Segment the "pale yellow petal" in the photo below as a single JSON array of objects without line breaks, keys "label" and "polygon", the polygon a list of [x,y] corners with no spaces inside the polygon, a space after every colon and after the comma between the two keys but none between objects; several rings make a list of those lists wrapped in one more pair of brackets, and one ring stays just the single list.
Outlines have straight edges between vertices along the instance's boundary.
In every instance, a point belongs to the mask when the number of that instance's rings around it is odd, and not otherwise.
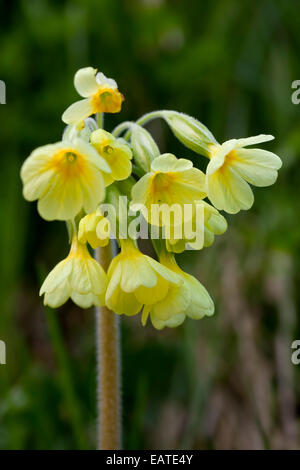
[{"label": "pale yellow petal", "polygon": [[77,180],[70,180],[66,182],[60,175],[56,175],[46,193],[38,200],[38,213],[46,220],[69,220],[76,216],[79,212],[82,206],[83,201],[82,198],[82,192],[80,186],[80,182]]},{"label": "pale yellow petal", "polygon": [[74,103],[68,107],[65,111],[62,116],[62,120],[67,124],[73,124],[75,125],[79,123],[88,117],[92,114],[93,114],[93,110],[91,102],[89,98],[88,98],[81,100]]},{"label": "pale yellow petal", "polygon": [[147,199],[147,195],[149,188],[151,184],[151,173],[150,175],[149,173],[145,175],[133,186],[132,191],[132,204],[143,204],[145,203]]},{"label": "pale yellow petal", "polygon": [[138,301],[133,293],[126,293],[120,289],[121,271],[121,267],[118,263],[114,270],[108,285],[105,298],[105,303],[114,313],[119,314],[124,314],[129,316],[137,314],[142,308],[142,304]]},{"label": "pale yellow petal", "polygon": [[151,312],[155,317],[161,320],[166,320],[170,318],[174,315],[180,314],[184,313],[189,305],[191,298],[191,293],[186,283],[185,282],[178,286],[170,286],[168,294],[164,299],[157,303],[152,306]]},{"label": "pale yellow petal", "polygon": [[90,67],[86,67],[78,70],[74,77],[74,85],[76,90],[82,97],[86,98],[92,95],[97,92],[99,86],[96,79],[97,69]]},{"label": "pale yellow petal", "polygon": [[72,270],[72,261],[68,258],[58,263],[48,275],[44,281],[40,289],[40,295],[46,292],[51,292],[62,286],[60,285],[67,280]]},{"label": "pale yellow petal", "polygon": [[143,285],[136,289],[135,294],[137,300],[143,304],[151,305],[155,303],[160,301],[165,298],[168,292],[170,283],[163,278],[158,276],[157,284],[150,288],[144,287]]},{"label": "pale yellow petal", "polygon": [[261,134],[256,136],[245,138],[237,139],[236,142],[235,148],[239,148],[247,146],[261,143],[269,141],[274,139],[274,136],[270,135]]},{"label": "pale yellow petal", "polygon": [[256,186],[262,187],[272,185],[276,180],[278,175],[277,170],[283,165],[281,160],[275,153],[260,149],[243,149],[236,150],[232,159],[232,165],[237,173],[247,181]]},{"label": "pale yellow petal", "polygon": [[207,186],[208,196],[213,205],[219,210],[224,210],[229,213],[233,214],[239,212],[240,209],[247,210],[252,206],[254,199],[252,191],[248,184],[231,168],[228,168],[224,165],[221,170],[218,171],[211,175],[207,175]]},{"label": "pale yellow petal", "polygon": [[214,304],[210,296],[207,291],[204,287],[197,279],[187,273],[183,273],[185,278],[188,286],[190,290],[191,296],[190,303],[186,311],[187,316],[194,319],[200,319],[205,316],[209,316],[213,315],[214,311]]},{"label": "pale yellow petal", "polygon": [[152,161],[151,166],[152,171],[167,172],[172,171],[184,171],[190,169],[193,165],[191,161],[186,159],[177,159],[173,154],[167,153],[159,156]]},{"label": "pale yellow petal", "polygon": [[177,314],[172,316],[172,317],[167,320],[161,320],[156,317],[152,314],[150,314],[151,321],[154,327],[159,330],[163,329],[165,327],[169,327],[173,328],[178,326],[182,324],[185,320],[185,316],[182,312],[181,314]]},{"label": "pale yellow petal", "polygon": [[48,305],[52,308],[57,308],[61,306],[67,301],[71,294],[71,289],[69,284],[67,280],[65,280],[65,281],[61,283],[60,288],[58,288],[50,292],[46,292],[44,296],[44,305]]},{"label": "pale yellow petal", "polygon": [[134,292],[138,287],[143,286],[150,288],[154,287],[157,283],[158,277],[147,261],[146,257],[142,255],[136,257],[132,259],[129,258],[122,261],[122,267],[121,288],[126,292]]},{"label": "pale yellow petal", "polygon": [[75,291],[73,291],[71,295],[71,298],[73,302],[77,305],[82,308],[88,308],[92,306],[92,305],[96,306],[100,306],[101,304],[99,297],[96,296],[92,293],[85,294],[81,294]]}]

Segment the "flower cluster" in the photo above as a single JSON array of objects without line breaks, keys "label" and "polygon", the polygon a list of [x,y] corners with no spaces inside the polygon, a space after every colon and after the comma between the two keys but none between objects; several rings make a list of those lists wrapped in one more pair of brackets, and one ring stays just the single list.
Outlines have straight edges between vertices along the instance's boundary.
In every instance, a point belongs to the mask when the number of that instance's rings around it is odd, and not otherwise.
[{"label": "flower cluster", "polygon": [[[274,139],[269,135],[230,140],[222,144],[218,143],[213,135],[202,123],[187,115],[173,111],[157,111],[144,116],[135,122],[123,122],[110,133],[103,129],[103,114],[120,112],[124,98],[118,89],[117,83],[91,67],[86,67],[75,73],[74,87],[83,98],[70,106],[62,115],[62,120],[68,125],[63,134],[62,141],[37,148],[25,161],[21,170],[24,197],[30,201],[38,200],[38,213],[46,220],[61,220],[67,222],[71,243],[69,255],[52,270],[43,283],[39,294],[44,294],[44,303],[54,308],[59,307],[70,298],[81,307],[105,305],[117,314],[130,316],[140,313],[143,326],[150,319],[155,328],[174,327],[182,323],[186,316],[197,319],[214,314],[214,304],[207,291],[197,279],[181,270],[174,255],[188,249],[200,250],[213,244],[215,235],[224,234],[228,225],[220,210],[232,214],[251,208],[254,198],[250,186],[268,186],[275,182],[281,159],[271,151],[247,147]],[[168,153],[160,154],[158,146],[143,125],[154,118],[164,118],[178,140],[191,150],[209,159],[205,173],[194,167],[191,161]],[[120,229],[124,221],[129,221],[134,208],[150,229],[155,229],[156,236],[151,240],[157,255],[157,260],[142,253],[133,234]],[[90,251],[107,246],[114,235],[121,251],[112,261],[106,273]],[[118,210],[118,230],[113,234],[111,221],[103,209],[108,203]],[[123,203],[124,195],[129,203]]]}]

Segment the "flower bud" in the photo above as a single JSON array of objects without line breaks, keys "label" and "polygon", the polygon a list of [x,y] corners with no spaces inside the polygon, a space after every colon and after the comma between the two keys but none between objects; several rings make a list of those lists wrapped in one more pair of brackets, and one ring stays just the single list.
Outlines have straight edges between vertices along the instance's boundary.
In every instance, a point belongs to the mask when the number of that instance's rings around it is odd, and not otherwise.
[{"label": "flower bud", "polygon": [[154,140],[149,132],[137,124],[133,124],[131,128],[131,144],[134,157],[136,163],[146,172],[150,171],[151,163],[154,159],[160,155],[160,152]]},{"label": "flower bud", "polygon": [[185,114],[174,111],[162,111],[161,115],[170,127],[177,139],[187,147],[197,153],[207,156],[209,156],[210,150],[210,146],[216,144],[217,142],[213,135],[206,126],[204,126],[201,122],[190,116]]},{"label": "flower bud", "polygon": [[79,227],[78,238],[80,242],[84,244],[88,242],[94,250],[95,248],[105,246],[109,243],[110,229],[110,223],[108,219],[102,215],[101,211],[98,209],[92,213],[87,215],[80,220]]}]

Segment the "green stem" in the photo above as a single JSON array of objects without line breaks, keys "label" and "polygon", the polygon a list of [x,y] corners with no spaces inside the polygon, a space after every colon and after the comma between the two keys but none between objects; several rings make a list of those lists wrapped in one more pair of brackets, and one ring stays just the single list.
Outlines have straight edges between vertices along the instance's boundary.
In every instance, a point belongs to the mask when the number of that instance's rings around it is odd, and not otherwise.
[{"label": "green stem", "polygon": [[129,121],[125,121],[117,126],[116,127],[112,132],[112,133],[115,137],[119,137],[126,129],[130,128],[133,123]]},{"label": "green stem", "polygon": [[140,117],[136,122],[136,124],[143,126],[145,124],[157,118],[161,118],[162,116],[163,111],[159,110],[161,111],[154,111],[146,114]]},{"label": "green stem", "polygon": [[104,113],[97,113],[97,120],[96,118],[98,126],[99,129],[103,129],[104,127]]},{"label": "green stem", "polygon": [[[163,111],[154,111],[141,116],[136,122],[136,124],[142,126],[155,119],[163,117],[162,115]],[[131,129],[129,129],[126,133],[124,137],[125,140],[128,140],[130,136],[131,132]]]},{"label": "green stem", "polygon": [[[120,377],[119,318],[105,306],[96,308],[96,332],[97,354],[98,380],[98,450],[117,450],[121,448],[121,418]],[[113,256],[111,244],[96,251],[96,257],[106,272]]]}]

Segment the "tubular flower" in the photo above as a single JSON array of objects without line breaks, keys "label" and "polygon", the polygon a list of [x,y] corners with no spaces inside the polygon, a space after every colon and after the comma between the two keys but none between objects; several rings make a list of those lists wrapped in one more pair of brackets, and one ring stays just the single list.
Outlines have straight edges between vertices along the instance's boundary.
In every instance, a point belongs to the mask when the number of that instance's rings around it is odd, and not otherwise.
[{"label": "tubular flower", "polygon": [[190,160],[182,159],[177,159],[173,154],[164,154],[152,160],[151,167],[151,171],[142,177],[132,188],[132,205],[142,205],[141,211],[148,222],[154,225],[160,226],[169,225],[177,225],[182,223],[183,217],[182,211],[185,204],[192,205],[192,213],[194,210],[194,200],[202,199],[206,196],[205,187],[205,175],[199,170],[195,168]]},{"label": "tubular flower", "polygon": [[168,251],[176,253],[182,253],[189,245],[190,249],[200,250],[204,247],[208,247],[212,245],[214,241],[214,236],[223,234],[227,229],[227,223],[225,218],[213,206],[202,200],[200,201],[195,201],[196,207],[196,213],[192,220],[191,229],[191,235],[187,237],[184,232],[181,237],[176,236],[176,231],[177,227],[171,227],[168,238],[166,236],[166,246]]},{"label": "tubular flower", "polygon": [[74,77],[74,85],[79,95],[81,95],[84,99],[76,102],[69,106],[62,116],[62,120],[67,124],[79,124],[90,115],[97,113],[116,113],[120,112],[124,97],[118,90],[116,81],[107,77],[102,73],[97,73],[97,69],[90,67],[86,67],[77,71]]},{"label": "tubular flower", "polygon": [[121,240],[121,253],[113,259],[108,271],[108,285],[105,298],[105,302],[108,307],[117,314],[134,315],[138,313],[142,308],[144,304],[150,305],[161,300],[166,296],[171,285],[176,285],[182,282],[179,276],[150,257],[142,254],[134,244],[132,240],[128,239],[126,240]]},{"label": "tubular flower", "polygon": [[132,153],[128,145],[120,139],[116,139],[112,134],[101,129],[98,129],[91,134],[91,143],[101,156],[104,158],[111,169],[111,173],[104,175],[104,179],[107,186],[116,180],[118,181],[126,179],[130,176],[132,169],[131,161],[132,157]]},{"label": "tubular flower", "polygon": [[87,249],[86,245],[79,243],[76,237],[74,237],[72,243],[70,252],[67,258],[60,262],[48,275],[40,289],[40,295],[45,294],[44,299],[44,304],[56,309],[63,304],[70,298],[79,306],[83,308],[87,308],[93,305],[99,306],[104,304],[104,299],[107,282],[107,276],[100,264],[91,257]]},{"label": "tubular flower", "polygon": [[210,200],[216,208],[233,214],[239,212],[240,209],[247,210],[252,206],[254,199],[252,191],[248,183],[260,187],[272,185],[277,180],[277,171],[282,165],[281,159],[275,153],[260,149],[249,149],[244,147],[272,140],[274,137],[270,135],[257,135],[259,136],[241,139],[233,139],[226,142],[221,145],[217,144],[211,145],[210,154],[210,161],[207,167],[206,176],[206,187],[208,196]]},{"label": "tubular flower", "polygon": [[105,187],[102,172],[108,173],[111,171],[105,160],[101,157],[91,145],[79,138],[75,138],[72,142],[65,141],[40,147],[33,151],[31,155],[25,160],[21,170],[21,176],[24,187],[23,192],[25,199],[30,201],[38,200],[38,212],[45,220],[69,220],[76,216],[82,208],[88,213],[94,211],[105,196]]},{"label": "tubular flower", "polygon": [[80,220],[79,224],[78,239],[80,243],[89,243],[93,249],[106,246],[109,242],[111,228],[109,220],[105,217],[104,217],[98,208],[96,211],[92,213],[87,215]]},{"label": "tubular flower", "polygon": [[143,310],[142,317],[142,322],[145,326],[149,314],[153,326],[157,329],[161,329],[165,327],[175,327],[181,324],[187,316],[193,319],[200,319],[204,317],[213,315],[214,311],[214,304],[209,294],[202,284],[194,277],[181,270],[177,264],[173,255],[169,253],[163,253],[160,259],[161,263],[182,279],[182,283],[170,286],[168,293],[162,300],[152,305],[146,305]]}]

